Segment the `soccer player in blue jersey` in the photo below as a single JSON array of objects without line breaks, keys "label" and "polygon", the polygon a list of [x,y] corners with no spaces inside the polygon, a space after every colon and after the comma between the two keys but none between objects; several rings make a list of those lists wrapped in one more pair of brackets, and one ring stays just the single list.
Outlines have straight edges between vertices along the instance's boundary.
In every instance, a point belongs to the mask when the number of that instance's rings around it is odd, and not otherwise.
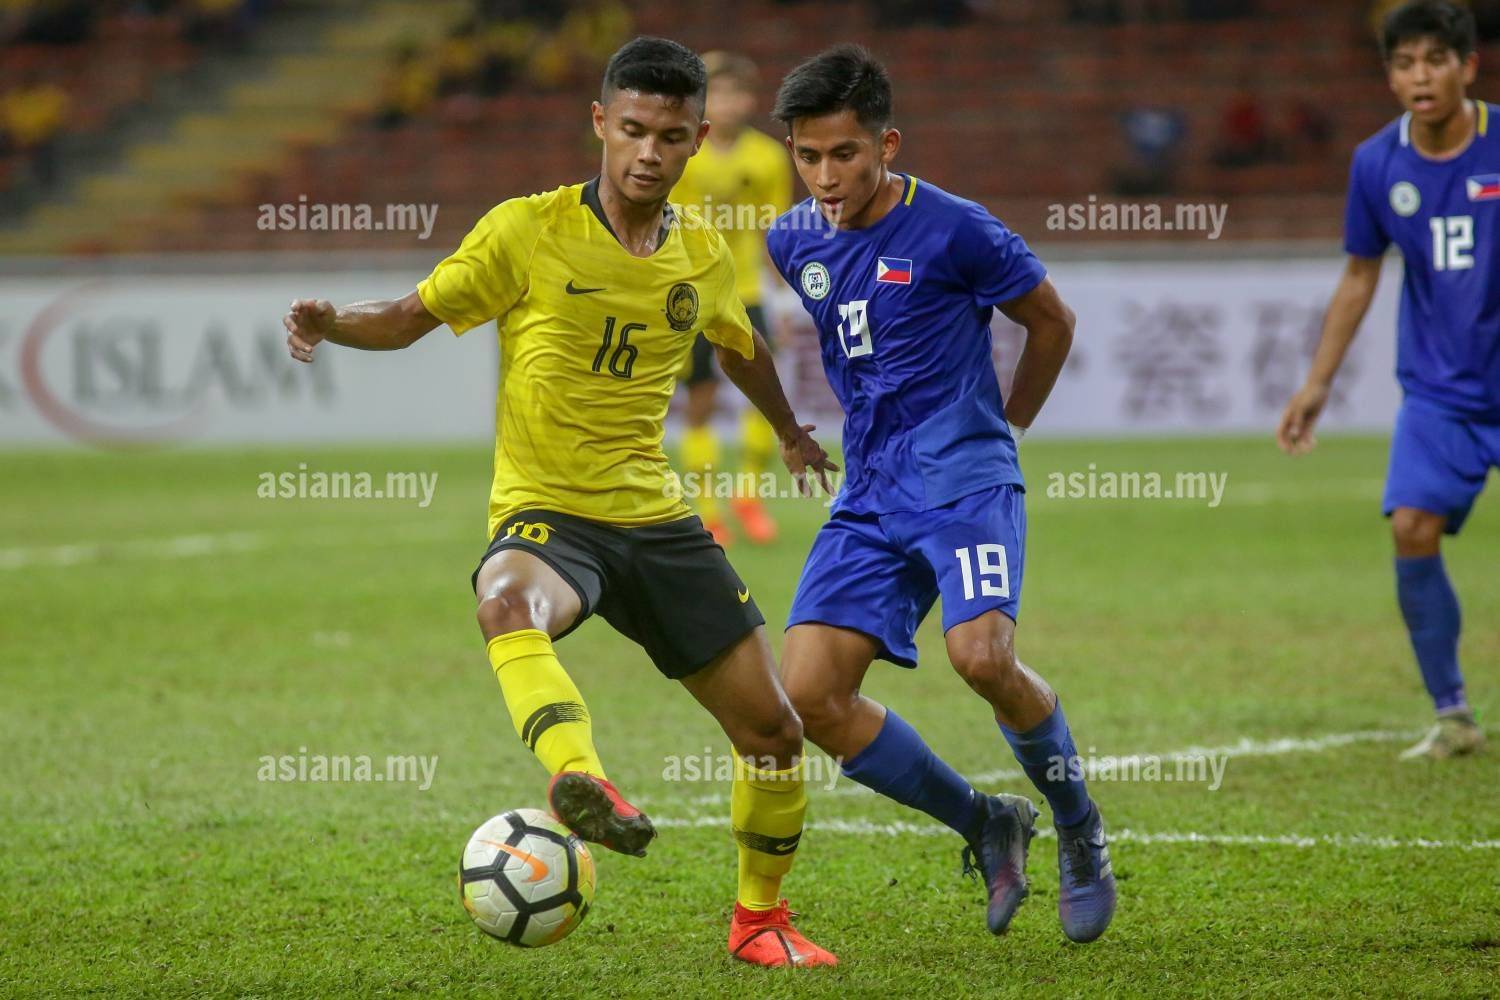
[{"label": "soccer player in blue jersey", "polygon": [[[1036,418],[1069,352],[1074,319],[1023,240],[979,206],[890,168],[902,141],[892,123],[890,83],[880,63],[859,46],[841,44],[798,66],[781,84],[773,116],[787,125],[794,165],[812,195],[780,218],[767,236],[770,256],[816,322],[826,374],[843,408],[846,481],[807,559],[790,614],[783,664],[785,686],[804,722],[805,736],[842,762],[846,776],[939,820],[965,838],[965,870],[982,872],[989,894],[988,927],[1003,934],[1028,891],[1024,865],[1038,810],[1023,796],[981,794],[934,754],[909,724],[859,691],[874,659],[916,666],[915,629],[941,594],[947,650],[956,671],[984,699],[1025,772],[1050,803],[1059,835],[1060,915],[1068,938],[1089,942],[1104,932],[1115,909],[1115,887],[1102,820],[1085,787],[1072,737],[1055,694],[1043,679],[1016,658],[1013,639],[1023,576],[1025,528],[1024,491],[1014,440]],[[1003,400],[991,360],[990,320],[995,307],[1028,330],[1008,402]]]},{"label": "soccer player in blue jersey", "polygon": [[1475,23],[1467,8],[1426,0],[1399,7],[1385,20],[1381,41],[1389,83],[1405,112],[1357,148],[1351,168],[1345,223],[1346,269],[1330,304],[1307,380],[1287,404],[1278,429],[1278,443],[1287,453],[1300,454],[1314,447],[1313,427],[1328,398],[1330,385],[1376,290],[1383,253],[1394,242],[1404,258],[1405,272],[1398,323],[1397,376],[1404,393],[1391,448],[1383,508],[1393,531],[1398,601],[1421,673],[1437,711],[1437,723],[1420,742],[1403,753],[1403,759],[1444,758],[1477,751],[1485,740],[1466,699],[1458,657],[1461,610],[1440,556],[1441,535],[1458,533],[1492,466],[1500,465],[1500,223],[1500,140],[1493,107],[1464,96],[1477,68]]}]

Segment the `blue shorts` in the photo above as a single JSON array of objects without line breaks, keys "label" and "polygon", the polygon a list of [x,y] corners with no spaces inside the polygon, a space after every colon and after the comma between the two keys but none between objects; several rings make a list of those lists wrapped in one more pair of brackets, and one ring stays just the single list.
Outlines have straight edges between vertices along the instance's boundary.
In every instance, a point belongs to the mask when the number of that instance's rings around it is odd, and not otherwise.
[{"label": "blue shorts", "polygon": [[1391,446],[1389,469],[1382,505],[1386,517],[1399,507],[1409,507],[1447,516],[1446,533],[1457,534],[1493,467],[1500,467],[1500,422],[1480,421],[1419,398],[1407,397],[1400,407]]},{"label": "blue shorts", "polygon": [[1023,488],[1008,485],[986,489],[930,511],[871,514],[835,513],[816,535],[794,598],[787,626],[817,622],[869,634],[882,645],[878,657],[906,667],[916,667],[915,632],[938,596],[942,597],[944,631],[994,609],[1016,620],[1023,574],[1026,523]]}]

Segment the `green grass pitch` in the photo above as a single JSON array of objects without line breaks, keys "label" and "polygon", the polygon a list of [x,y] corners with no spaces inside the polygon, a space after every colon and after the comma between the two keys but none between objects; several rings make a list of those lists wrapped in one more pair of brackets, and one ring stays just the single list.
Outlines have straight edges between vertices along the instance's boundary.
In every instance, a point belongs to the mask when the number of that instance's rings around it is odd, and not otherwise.
[{"label": "green grass pitch", "polygon": [[[846,786],[810,790],[810,826],[786,890],[806,932],[841,956],[837,970],[775,973],[738,966],[723,950],[735,869],[723,784],[664,781],[668,758],[725,749],[714,724],[635,647],[593,621],[558,646],[593,709],[598,744],[615,781],[664,823],[648,860],[598,853],[601,884],[593,911],[577,933],[554,948],[521,952],[481,936],[459,906],[454,877],[459,848],[476,824],[507,807],[544,804],[544,774],[515,736],[479,643],[466,581],[482,545],[490,460],[486,447],[71,454],[10,452],[0,457],[0,873],[0,995],[322,996],[338,995],[899,996],[1482,996],[1500,993],[1500,753],[1444,765],[1396,763],[1395,753],[1428,722],[1429,710],[1396,610],[1387,531],[1378,511],[1384,442],[1330,437],[1312,457],[1292,461],[1252,439],[1026,443],[1030,529],[1018,650],[1060,690],[1081,749],[1113,755],[1235,745],[1221,784],[1100,780],[1092,788],[1112,829],[1121,903],[1112,930],[1091,946],[1067,945],[1057,923],[1055,841],[1032,844],[1033,895],[1004,939],[986,934],[981,887],[959,877],[959,843],[918,815]],[[896,707],[956,766],[994,790],[1029,792],[985,708],[947,667],[936,614],[922,629],[920,671],[875,665],[866,691]],[[1465,609],[1464,664],[1481,717],[1500,708],[1500,499],[1487,496],[1446,556]],[[438,471],[434,503],[258,499],[258,473],[310,470]],[[1088,470],[1227,471],[1223,504],[1047,497],[1049,473]],[[777,501],[784,537],[767,550],[736,546],[730,554],[770,620],[775,644],[808,541],[825,512],[815,502]],[[436,756],[433,784],[260,782],[261,757],[306,753]]]}]

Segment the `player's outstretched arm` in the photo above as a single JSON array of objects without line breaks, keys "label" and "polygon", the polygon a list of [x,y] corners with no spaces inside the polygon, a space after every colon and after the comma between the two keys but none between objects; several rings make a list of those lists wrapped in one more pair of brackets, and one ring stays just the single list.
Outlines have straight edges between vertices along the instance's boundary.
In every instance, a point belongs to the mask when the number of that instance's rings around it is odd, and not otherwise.
[{"label": "player's outstretched arm", "polygon": [[775,368],[771,352],[759,331],[753,331],[754,355],[749,361],[733,350],[715,345],[717,357],[722,371],[766,418],[776,433],[780,442],[783,458],[799,489],[804,491],[807,469],[814,470],[826,492],[833,493],[827,473],[840,468],[830,461],[827,452],[810,436],[815,425],[802,425],[798,423]]},{"label": "player's outstretched arm", "polygon": [[1071,349],[1075,320],[1074,313],[1062,300],[1049,279],[1043,279],[1041,283],[1024,295],[1001,304],[999,308],[1010,319],[1027,330],[1025,344],[1016,368],[1005,410],[1006,420],[1014,427],[1029,429],[1049,395]]},{"label": "player's outstretched arm", "polygon": [[371,300],[336,308],[326,300],[301,299],[293,301],[282,322],[289,333],[287,343],[291,356],[298,361],[311,363],[316,345],[322,341],[365,350],[394,350],[407,347],[439,325],[440,321],[427,310],[417,293],[413,292],[399,300]]},{"label": "player's outstretched arm", "polygon": [[1313,429],[1327,401],[1331,385],[1375,293],[1380,275],[1381,259],[1349,255],[1345,269],[1326,312],[1319,343],[1306,380],[1286,405],[1276,432],[1278,446],[1287,454],[1304,454],[1317,444]]}]

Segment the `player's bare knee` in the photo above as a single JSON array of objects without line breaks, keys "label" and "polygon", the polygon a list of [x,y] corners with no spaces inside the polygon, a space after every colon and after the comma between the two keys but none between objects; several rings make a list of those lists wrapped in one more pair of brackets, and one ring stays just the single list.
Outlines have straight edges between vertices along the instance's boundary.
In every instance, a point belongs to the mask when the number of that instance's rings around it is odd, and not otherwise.
[{"label": "player's bare knee", "polygon": [[1403,556],[1417,556],[1433,554],[1439,549],[1445,520],[1440,515],[1412,508],[1398,508],[1391,515],[1391,527],[1397,553]]},{"label": "player's bare knee", "polygon": [[779,767],[790,766],[792,761],[801,755],[803,744],[803,725],[801,719],[788,702],[784,711],[756,720],[735,737],[735,748],[743,755],[759,763],[772,762]]},{"label": "player's bare knee", "polygon": [[960,644],[949,650],[954,668],[970,687],[984,695],[1001,693],[1023,682],[1023,674],[1008,636],[978,639]]},{"label": "player's bare knee", "polygon": [[489,592],[480,600],[476,612],[476,619],[486,639],[516,631],[543,628],[543,618],[530,594],[520,587],[497,587]]},{"label": "player's bare knee", "polygon": [[795,692],[789,689],[788,693],[796,713],[800,716],[805,736],[816,743],[821,741],[825,736],[838,730],[848,717],[852,709],[854,699],[845,693],[806,689]]}]

